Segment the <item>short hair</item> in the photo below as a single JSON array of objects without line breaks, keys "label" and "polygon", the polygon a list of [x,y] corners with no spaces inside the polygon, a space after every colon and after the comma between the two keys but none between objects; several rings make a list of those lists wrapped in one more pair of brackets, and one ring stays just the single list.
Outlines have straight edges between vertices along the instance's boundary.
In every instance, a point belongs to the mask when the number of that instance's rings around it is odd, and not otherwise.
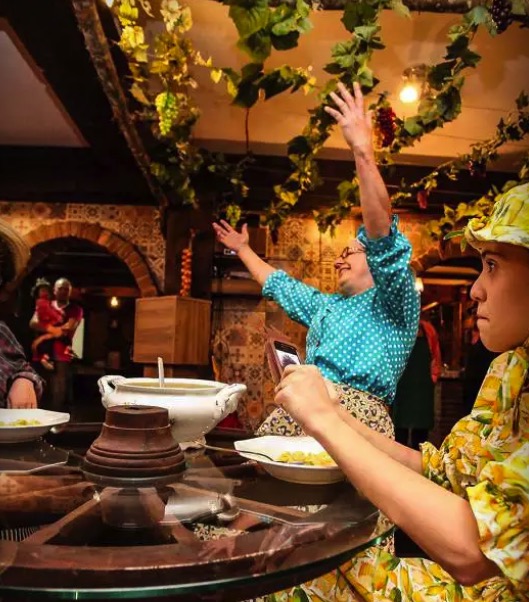
[{"label": "short hair", "polygon": [[54,288],[63,285],[61,284],[66,284],[71,288],[72,288],[72,284],[67,278],[63,277],[57,279],[54,284]]}]

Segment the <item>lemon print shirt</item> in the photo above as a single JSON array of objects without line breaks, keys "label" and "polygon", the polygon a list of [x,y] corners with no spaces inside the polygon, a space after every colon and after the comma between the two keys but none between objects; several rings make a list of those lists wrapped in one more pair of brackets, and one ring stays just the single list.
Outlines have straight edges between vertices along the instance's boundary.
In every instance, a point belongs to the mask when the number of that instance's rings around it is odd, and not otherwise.
[{"label": "lemon print shirt", "polygon": [[369,239],[363,226],[359,229],[358,240],[365,246],[367,260],[375,286],[357,295],[326,294],[291,277],[281,270],[273,272],[267,279],[263,288],[263,295],[276,301],[291,319],[308,327],[306,346],[306,363],[316,365],[325,377],[333,382],[345,384],[379,397],[388,403],[393,401],[397,384],[415,342],[420,312],[420,298],[415,289],[415,278],[409,265],[412,249],[408,239],[398,231],[398,217],[394,216],[389,235],[378,239]]},{"label": "lemon print shirt", "polygon": [[356,556],[336,571],[290,590],[277,593],[266,598],[271,602],[290,602],[304,594],[311,600],[321,602],[351,602],[359,599],[352,594],[352,589],[369,602],[529,602],[529,349],[525,346],[503,354],[493,361],[481,388],[471,414],[458,422],[438,450],[428,442],[422,445],[424,475],[432,481],[468,500],[477,522],[482,553],[499,567],[501,575],[467,588],[462,586],[436,563],[420,558],[398,558],[375,546]]}]

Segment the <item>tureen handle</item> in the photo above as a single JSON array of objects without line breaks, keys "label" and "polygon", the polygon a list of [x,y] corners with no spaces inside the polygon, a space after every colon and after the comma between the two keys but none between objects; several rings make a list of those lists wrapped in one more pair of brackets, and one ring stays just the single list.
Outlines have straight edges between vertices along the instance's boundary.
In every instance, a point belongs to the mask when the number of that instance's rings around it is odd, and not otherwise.
[{"label": "tureen handle", "polygon": [[221,389],[217,394],[215,400],[218,414],[222,418],[235,411],[237,407],[239,399],[247,390],[246,384],[232,384]]},{"label": "tureen handle", "polygon": [[126,381],[126,378],[120,375],[106,375],[101,377],[98,381],[98,386],[103,402],[105,402],[107,396],[115,390],[115,385],[121,382]]}]

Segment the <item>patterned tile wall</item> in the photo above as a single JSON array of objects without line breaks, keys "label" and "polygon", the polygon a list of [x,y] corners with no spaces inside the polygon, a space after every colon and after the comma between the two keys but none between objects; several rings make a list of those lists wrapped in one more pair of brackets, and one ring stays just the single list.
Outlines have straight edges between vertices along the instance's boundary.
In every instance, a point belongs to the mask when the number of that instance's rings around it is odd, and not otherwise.
[{"label": "patterned tile wall", "polygon": [[[241,299],[222,297],[214,300],[213,311],[213,353],[220,370],[220,378],[225,382],[244,382],[248,387],[248,394],[245,402],[241,404],[238,411],[239,419],[247,430],[253,431],[273,409],[274,387],[271,379],[264,352],[264,326],[273,326],[283,332],[304,350],[306,329],[288,318],[276,304],[261,298]],[[361,221],[355,219],[347,220],[337,227],[334,237],[319,232],[314,221],[310,218],[296,217],[288,220],[281,228],[278,243],[274,244],[268,239],[267,250],[268,261],[275,267],[283,270],[308,284],[330,293],[336,291],[336,277],[333,265],[336,256],[356,234]],[[407,235],[412,244],[414,256],[422,255],[432,244],[426,232],[425,225],[426,220],[420,220],[415,216],[401,215],[400,220],[400,230]]]},{"label": "patterned tile wall", "polygon": [[[273,386],[264,354],[265,326],[273,326],[283,332],[303,350],[305,342],[305,328],[293,322],[272,302],[259,298],[239,298],[224,297],[215,299],[213,307],[213,353],[220,370],[220,378],[225,382],[244,382],[248,387],[248,394],[239,409],[239,419],[248,430],[254,430],[273,409]],[[79,221],[98,224],[120,235],[132,243],[142,252],[159,283],[163,285],[165,261],[165,242],[159,229],[159,212],[157,208],[144,206],[100,205],[49,203],[0,202],[0,215],[21,233],[25,234],[43,224],[49,224],[58,220]],[[277,245],[268,240],[267,255],[272,265],[325,292],[332,292],[337,288],[333,264],[336,256],[357,232],[360,223],[357,219],[346,220],[337,228],[334,237],[319,232],[314,221],[310,218],[296,217],[288,220],[281,229]],[[431,244],[426,233],[423,220],[403,215],[400,219],[400,228],[410,239],[414,248],[414,255],[421,255]]]},{"label": "patterned tile wall", "polygon": [[160,215],[157,207],[145,206],[69,204],[57,203],[0,202],[0,216],[11,224],[18,231],[24,235],[40,226],[54,223],[61,220],[70,221],[80,221],[88,223],[96,223],[102,227],[118,234],[131,243],[143,254],[159,285],[163,287],[165,263],[165,242],[160,230],[159,221]]}]

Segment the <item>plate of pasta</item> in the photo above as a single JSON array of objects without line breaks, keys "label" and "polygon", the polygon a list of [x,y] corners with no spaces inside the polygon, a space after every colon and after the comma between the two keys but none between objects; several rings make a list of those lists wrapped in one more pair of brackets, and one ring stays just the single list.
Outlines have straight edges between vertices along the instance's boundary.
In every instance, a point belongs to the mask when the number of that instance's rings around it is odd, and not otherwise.
[{"label": "plate of pasta", "polygon": [[274,436],[272,435],[237,441],[233,445],[241,456],[257,461],[271,476],[289,482],[314,485],[335,483],[344,479],[344,474],[325,450],[314,438],[306,436],[296,437]]},{"label": "plate of pasta", "polygon": [[41,409],[0,409],[0,444],[32,441],[37,439],[46,433],[53,427],[67,423],[70,419],[70,414]]}]

